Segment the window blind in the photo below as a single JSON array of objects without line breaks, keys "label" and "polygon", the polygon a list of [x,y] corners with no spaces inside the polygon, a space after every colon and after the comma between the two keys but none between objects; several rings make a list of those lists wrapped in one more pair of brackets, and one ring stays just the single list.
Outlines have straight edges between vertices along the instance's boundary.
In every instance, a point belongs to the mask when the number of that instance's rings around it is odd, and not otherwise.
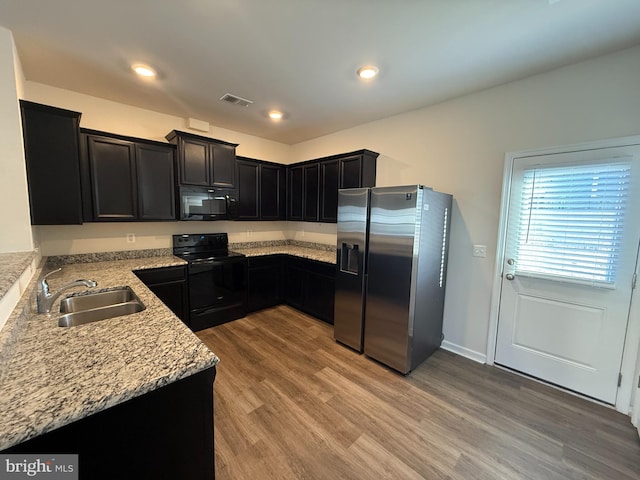
[{"label": "window blind", "polygon": [[627,204],[631,167],[630,163],[615,163],[535,168],[525,170],[521,192],[517,237],[516,273],[558,277],[571,281],[611,284],[615,282],[617,266]]}]

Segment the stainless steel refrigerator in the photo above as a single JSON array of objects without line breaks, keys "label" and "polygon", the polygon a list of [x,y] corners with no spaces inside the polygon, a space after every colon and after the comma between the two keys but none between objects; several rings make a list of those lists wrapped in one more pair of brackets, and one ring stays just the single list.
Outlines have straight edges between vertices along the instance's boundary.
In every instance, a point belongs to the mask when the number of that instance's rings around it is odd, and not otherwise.
[{"label": "stainless steel refrigerator", "polygon": [[404,374],[413,370],[440,346],[442,339],[442,324],[451,215],[452,196],[420,185],[411,186],[346,189],[339,190],[337,236],[337,266],[334,321],[334,336],[336,340]]}]

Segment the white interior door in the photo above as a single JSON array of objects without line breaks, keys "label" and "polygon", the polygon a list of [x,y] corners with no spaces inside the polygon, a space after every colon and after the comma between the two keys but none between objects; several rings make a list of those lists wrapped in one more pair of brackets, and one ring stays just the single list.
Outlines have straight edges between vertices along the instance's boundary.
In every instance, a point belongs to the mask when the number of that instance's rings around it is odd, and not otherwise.
[{"label": "white interior door", "polygon": [[639,204],[640,146],[630,146],[514,159],[511,183],[495,359],[497,363],[611,404],[615,403],[629,311],[640,230]]}]

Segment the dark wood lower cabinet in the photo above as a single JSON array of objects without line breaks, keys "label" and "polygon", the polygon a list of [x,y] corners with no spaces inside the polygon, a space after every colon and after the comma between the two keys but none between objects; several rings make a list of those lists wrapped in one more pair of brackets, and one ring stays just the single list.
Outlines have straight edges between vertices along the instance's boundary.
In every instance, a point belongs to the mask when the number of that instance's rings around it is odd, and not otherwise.
[{"label": "dark wood lower cabinet", "polygon": [[306,274],[304,266],[305,262],[303,259],[299,259],[292,257],[286,257],[283,269],[284,283],[284,290],[283,294],[284,302],[289,305],[301,310],[304,310],[304,306],[305,290],[304,286]]},{"label": "dark wood lower cabinet", "polygon": [[269,256],[248,257],[248,311],[254,311],[284,303],[324,321],[332,324],[334,313],[335,265],[288,255],[269,255]]},{"label": "dark wood lower cabinet", "polygon": [[133,271],[150,290],[186,324],[189,325],[189,314],[186,266],[177,266],[173,267],[167,267]]},{"label": "dark wood lower cabinet", "polygon": [[282,267],[282,255],[272,255],[270,256],[248,257],[248,311],[250,312],[274,306],[282,303],[281,289]]},{"label": "dark wood lower cabinet", "polygon": [[306,272],[303,309],[310,314],[327,322],[333,324],[334,320],[335,269],[335,267],[331,268],[326,268],[321,265],[313,265],[312,269]]},{"label": "dark wood lower cabinet", "polygon": [[213,384],[216,372],[215,366],[205,370],[32,439],[3,451],[3,453],[42,454],[79,454],[79,476],[80,480],[147,479],[174,479],[211,480],[215,477],[214,461]]},{"label": "dark wood lower cabinet", "polygon": [[335,265],[296,257],[288,256],[285,261],[285,265],[283,271],[285,290],[283,295],[285,303],[305,312],[326,322],[333,324],[334,316]]}]

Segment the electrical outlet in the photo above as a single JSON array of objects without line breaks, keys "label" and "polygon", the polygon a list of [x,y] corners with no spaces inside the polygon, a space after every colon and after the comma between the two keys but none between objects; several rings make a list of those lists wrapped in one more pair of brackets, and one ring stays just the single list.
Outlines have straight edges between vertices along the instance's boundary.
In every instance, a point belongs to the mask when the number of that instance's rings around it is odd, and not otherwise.
[{"label": "electrical outlet", "polygon": [[133,233],[129,233],[127,234],[126,235],[126,242],[129,243],[135,243],[136,239],[135,238],[135,234]]},{"label": "electrical outlet", "polygon": [[482,257],[482,258],[486,257],[486,246],[484,245],[473,245],[472,256],[475,257]]}]

